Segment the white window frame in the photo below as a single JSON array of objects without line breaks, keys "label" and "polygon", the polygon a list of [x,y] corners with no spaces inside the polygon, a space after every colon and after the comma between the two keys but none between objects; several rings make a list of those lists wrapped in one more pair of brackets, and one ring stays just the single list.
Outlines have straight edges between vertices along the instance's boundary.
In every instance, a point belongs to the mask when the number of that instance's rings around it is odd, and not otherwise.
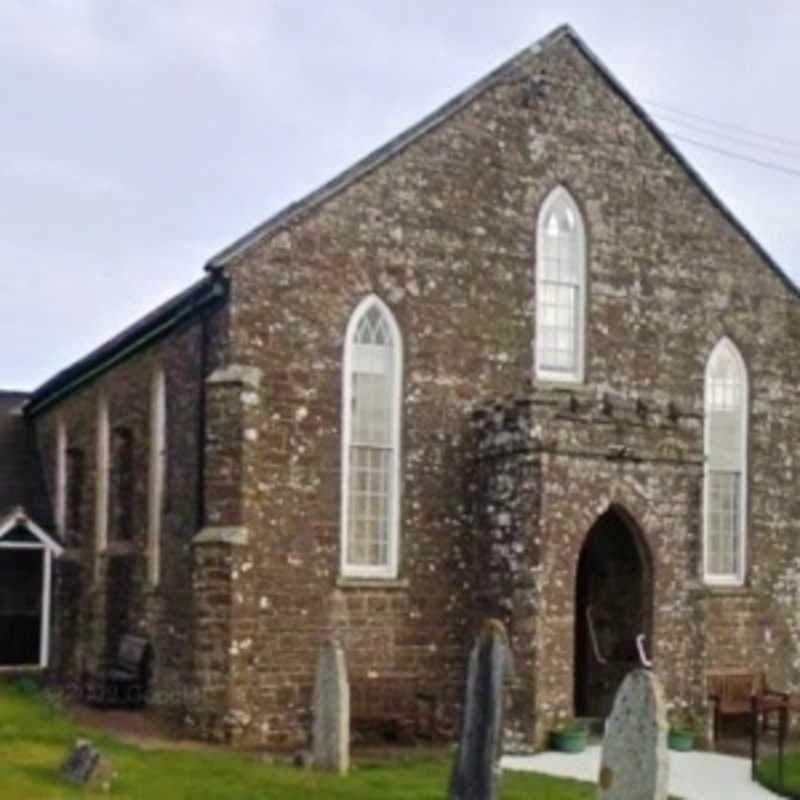
[{"label": "white window frame", "polygon": [[163,369],[159,369],[154,372],[151,383],[150,428],[148,505],[147,571],[149,584],[154,587],[159,584],[161,567],[161,545],[164,486],[166,467],[166,377]]},{"label": "white window frame", "polygon": [[[732,340],[725,336],[716,343],[706,362],[704,381],[704,464],[703,509],[703,576],[705,584],[715,586],[744,586],[747,571],[746,557],[747,551],[748,474],[749,412],[749,374],[741,353]],[[710,555],[709,540],[711,490],[710,437],[709,390],[711,366],[717,353],[725,348],[734,358],[738,365],[742,383],[742,398],[740,423],[742,436],[740,470],[740,490],[738,516],[739,527],[738,536],[739,541],[738,568],[736,575],[711,573],[708,568]]]},{"label": "white window frame", "polygon": [[96,425],[95,502],[95,555],[98,556],[106,551],[108,545],[110,473],[110,426],[108,400],[105,395],[101,395],[98,400]]},{"label": "white window frame", "polygon": [[67,495],[68,490],[67,461],[68,439],[66,424],[63,419],[59,419],[57,423],[56,434],[55,473],[55,514],[56,532],[62,541],[66,541]]},{"label": "white window frame", "polygon": [[[14,671],[34,667],[44,669],[48,666],[50,653],[50,632],[52,577],[52,558],[61,556],[64,552],[62,547],[20,510],[15,510],[0,523],[0,550],[36,550],[42,553],[43,562],[42,579],[39,664],[0,667],[0,671]],[[19,526],[23,527],[39,541],[33,542],[8,542],[3,539],[9,532]]]},{"label": "white window frame", "polygon": [[[370,294],[361,301],[351,315],[346,330],[342,374],[341,520],[340,547],[341,551],[340,568],[343,577],[392,579],[398,576],[399,548],[400,501],[402,491],[401,458],[400,453],[402,409],[403,340],[394,315],[386,304],[376,295]],[[348,544],[350,481],[350,449],[352,430],[352,381],[353,339],[359,322],[372,306],[376,306],[384,317],[391,333],[393,346],[392,423],[390,476],[391,492],[389,503],[389,539],[387,549],[388,559],[385,565],[369,565],[351,564],[347,562]]]},{"label": "white window frame", "polygon": [[[580,209],[569,191],[560,184],[551,191],[540,207],[537,223],[535,283],[536,287],[535,334],[535,375],[537,379],[550,382],[573,383],[583,383],[585,378],[585,339],[586,317],[587,255],[585,222]],[[579,267],[575,332],[575,369],[571,372],[548,369],[541,366],[543,359],[543,338],[541,334],[542,316],[540,312],[542,304],[543,266],[545,227],[546,219],[552,207],[562,203],[566,204],[574,214],[578,231],[578,249]]]}]

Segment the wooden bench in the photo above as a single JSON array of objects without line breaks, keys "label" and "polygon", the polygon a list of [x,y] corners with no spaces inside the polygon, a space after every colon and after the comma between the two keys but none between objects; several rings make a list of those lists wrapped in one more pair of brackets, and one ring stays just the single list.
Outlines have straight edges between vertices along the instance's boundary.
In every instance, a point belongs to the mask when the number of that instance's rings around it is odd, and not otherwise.
[{"label": "wooden bench", "polygon": [[765,730],[768,726],[770,715],[788,711],[789,697],[787,693],[768,689],[764,672],[754,672],[741,671],[731,672],[709,673],[708,678],[709,699],[713,706],[714,714],[714,740],[718,739],[722,732],[723,718],[749,716],[752,712],[754,699]]},{"label": "wooden bench", "polygon": [[439,701],[436,693],[420,689],[414,679],[404,675],[395,674],[356,682],[351,686],[352,700],[352,729],[369,739],[411,743],[421,738],[429,740],[435,745],[440,737],[439,722]]},{"label": "wooden bench", "polygon": [[87,684],[87,700],[91,705],[108,708],[142,708],[145,704],[151,676],[152,649],[146,638],[131,635],[125,635],[121,638],[116,657],[104,674],[89,677]]}]

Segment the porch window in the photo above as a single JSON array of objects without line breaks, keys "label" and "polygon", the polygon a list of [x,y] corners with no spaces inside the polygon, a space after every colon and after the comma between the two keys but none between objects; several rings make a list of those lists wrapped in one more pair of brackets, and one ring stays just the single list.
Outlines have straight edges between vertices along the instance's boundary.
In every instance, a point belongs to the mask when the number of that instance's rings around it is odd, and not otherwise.
[{"label": "porch window", "polygon": [[52,560],[63,552],[61,546],[21,512],[15,511],[0,521],[0,667],[46,667],[49,659],[49,651]]},{"label": "porch window", "polygon": [[746,369],[739,351],[729,339],[724,338],[715,347],[708,361],[706,373],[705,402],[704,569],[706,582],[716,584],[740,584],[744,582],[745,571],[747,487],[746,479],[747,451],[748,386]]},{"label": "porch window", "polygon": [[537,378],[556,381],[582,382],[584,370],[584,335],[586,258],[584,225],[580,211],[568,191],[562,187],[556,187],[546,199],[540,211],[537,229],[535,368]]},{"label": "porch window", "polygon": [[346,336],[343,377],[342,518],[342,571],[344,575],[368,577],[392,577],[397,575],[400,476],[399,471],[400,407],[402,363],[402,344],[398,327],[390,310],[376,296],[370,296],[361,303],[351,317]]}]

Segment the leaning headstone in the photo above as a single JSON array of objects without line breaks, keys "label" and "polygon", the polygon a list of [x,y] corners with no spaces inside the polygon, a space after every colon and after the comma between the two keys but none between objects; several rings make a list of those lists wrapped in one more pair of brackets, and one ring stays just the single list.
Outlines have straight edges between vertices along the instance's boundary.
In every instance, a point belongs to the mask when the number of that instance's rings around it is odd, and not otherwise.
[{"label": "leaning headstone", "polygon": [[616,695],[612,711],[606,725],[599,779],[598,800],[667,800],[669,763],[667,744],[668,726],[662,688],[656,676],[648,670],[635,670],[627,675]]},{"label": "leaning headstone", "polygon": [[88,788],[109,791],[115,775],[111,762],[97,751],[89,740],[77,738],[61,769],[62,775],[67,782]]},{"label": "leaning headstone", "polygon": [[87,739],[77,739],[69,753],[62,767],[62,775],[66,781],[81,785],[86,784],[94,771],[100,757],[99,753]]},{"label": "leaning headstone", "polygon": [[344,653],[338,641],[332,640],[325,643],[320,654],[317,670],[313,702],[313,742],[312,753],[313,763],[316,768],[346,774],[349,768],[350,696]]},{"label": "leaning headstone", "polygon": [[504,683],[510,666],[510,655],[505,631],[500,621],[490,620],[485,622],[471,653],[469,661],[461,735],[450,781],[450,800],[495,800],[498,796],[503,734],[503,714],[505,699]]}]

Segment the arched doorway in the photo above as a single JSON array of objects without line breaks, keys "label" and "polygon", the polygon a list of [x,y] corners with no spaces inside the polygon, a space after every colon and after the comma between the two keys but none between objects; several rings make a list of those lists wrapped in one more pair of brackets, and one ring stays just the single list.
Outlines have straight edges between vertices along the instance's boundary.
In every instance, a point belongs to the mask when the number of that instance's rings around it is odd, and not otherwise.
[{"label": "arched doorway", "polygon": [[613,506],[598,518],[588,533],[579,557],[577,573],[575,607],[575,680],[574,695],[576,717],[606,717],[610,712],[616,691],[627,672],[641,664],[636,638],[644,634],[644,646],[649,654],[652,629],[652,566],[646,544],[638,527],[624,510]]}]

